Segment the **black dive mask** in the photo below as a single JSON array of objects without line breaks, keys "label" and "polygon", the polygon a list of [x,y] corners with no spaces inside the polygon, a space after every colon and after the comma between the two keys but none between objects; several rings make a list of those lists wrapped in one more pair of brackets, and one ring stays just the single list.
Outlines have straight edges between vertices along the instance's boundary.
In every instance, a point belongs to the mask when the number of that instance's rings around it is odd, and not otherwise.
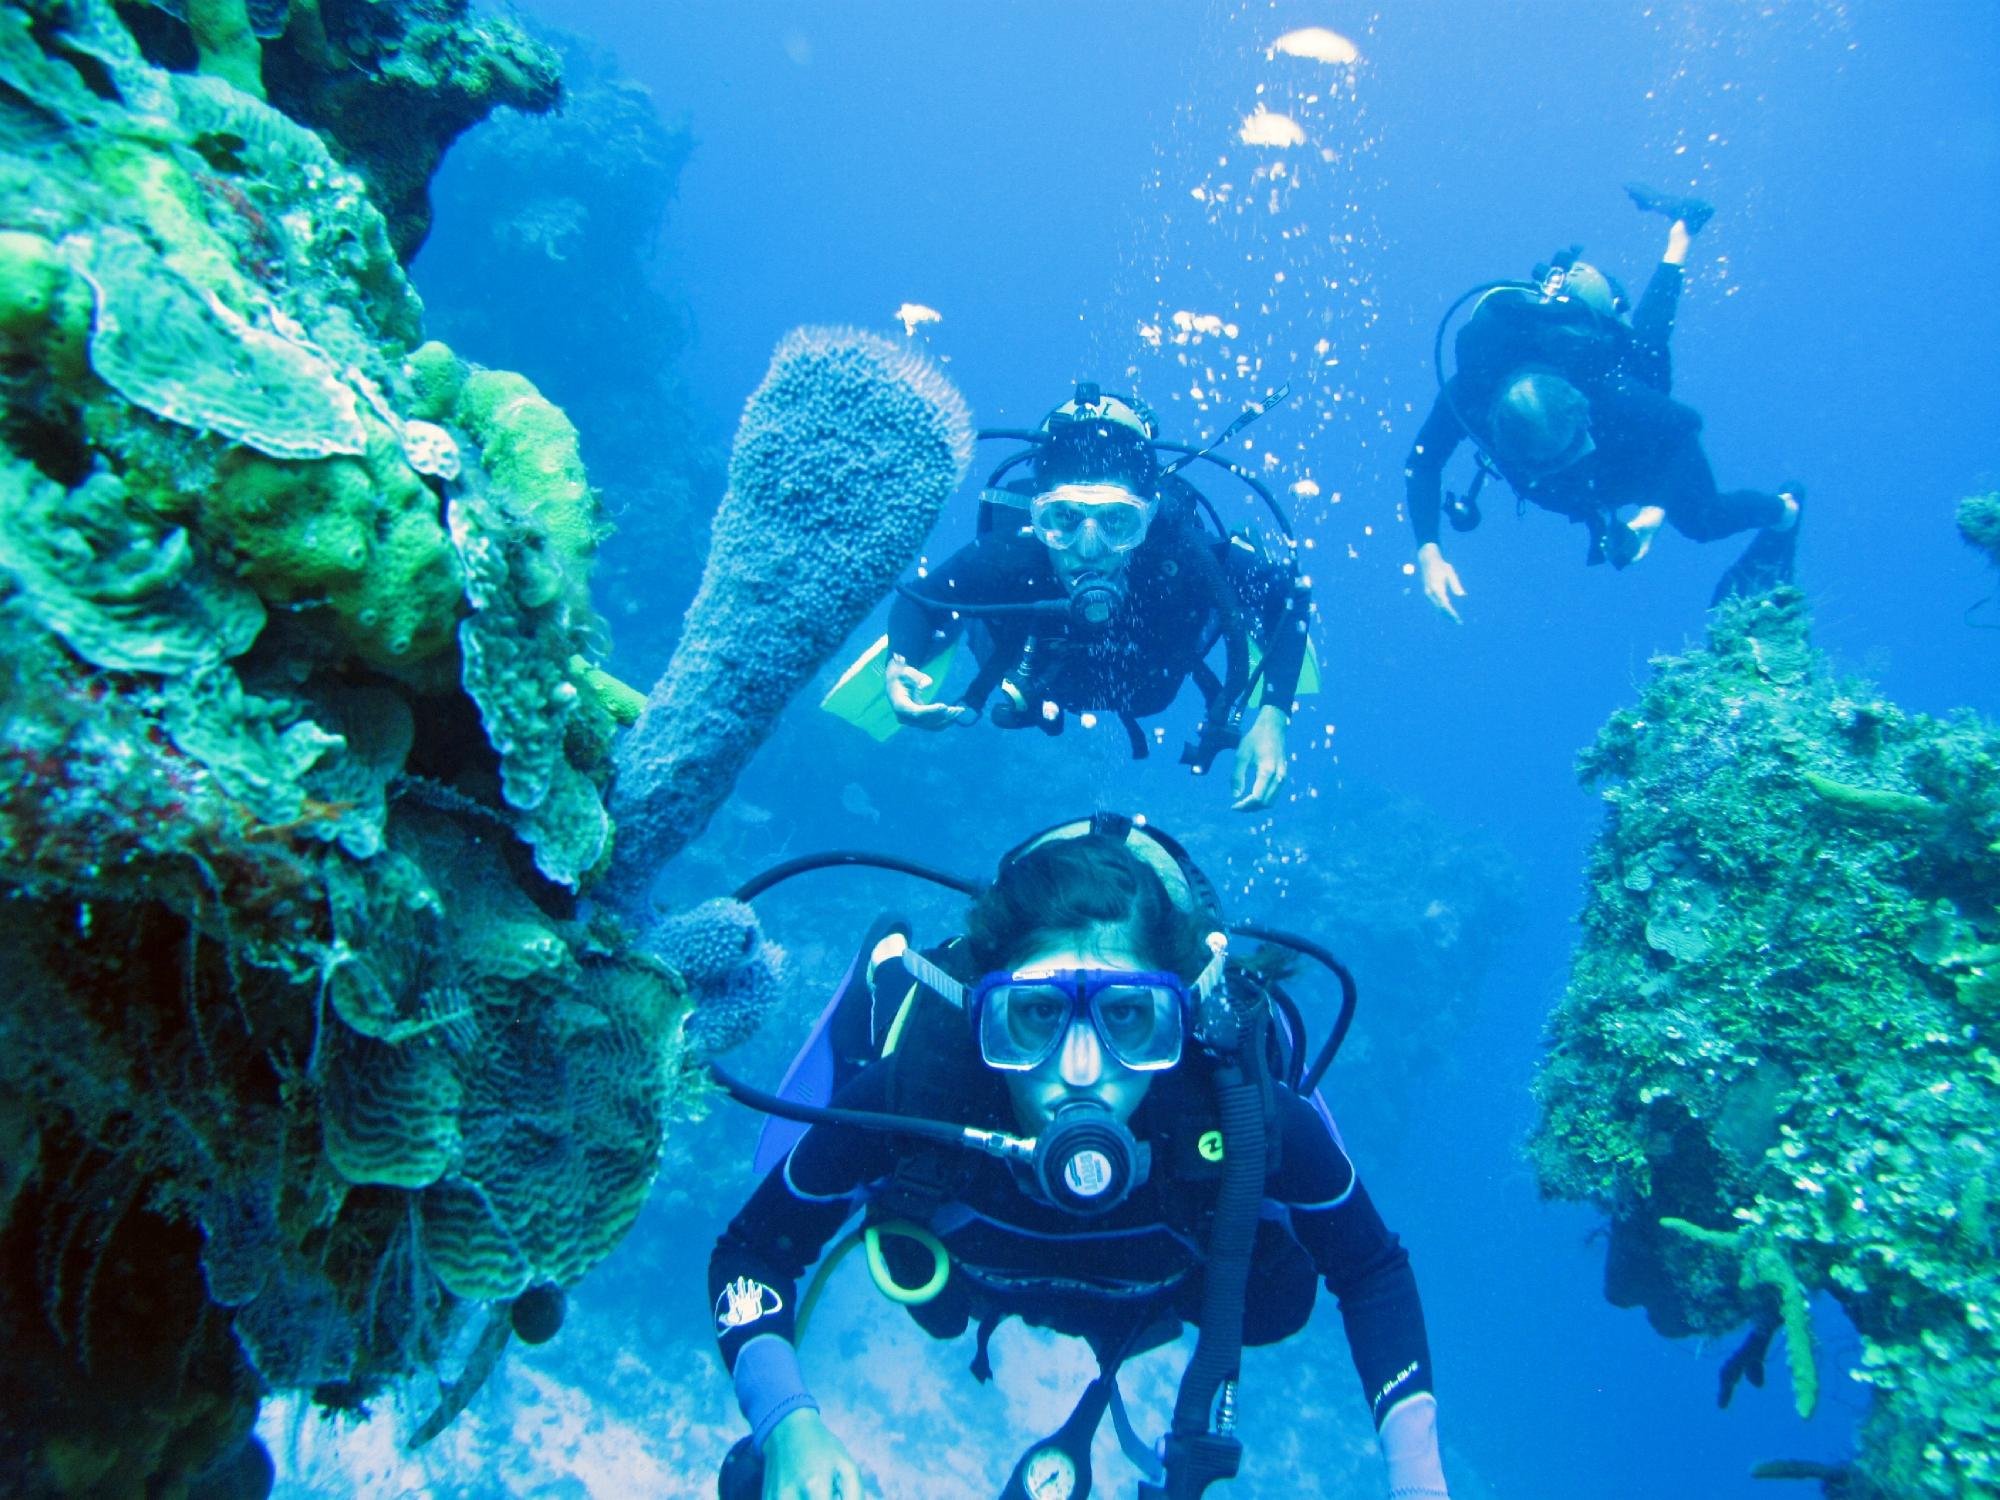
[{"label": "black dive mask", "polygon": [[1031,1196],[1078,1216],[1095,1216],[1111,1211],[1149,1178],[1151,1162],[1151,1146],[1138,1140],[1107,1106],[1092,1098],[1081,1098],[1060,1106],[1036,1141],[1032,1159],[1011,1162],[1018,1182]]}]

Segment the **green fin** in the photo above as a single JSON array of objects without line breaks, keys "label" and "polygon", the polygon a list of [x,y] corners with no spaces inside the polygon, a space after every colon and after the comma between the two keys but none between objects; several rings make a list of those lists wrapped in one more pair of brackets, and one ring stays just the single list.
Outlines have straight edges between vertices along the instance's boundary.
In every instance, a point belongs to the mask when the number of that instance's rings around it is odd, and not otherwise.
[{"label": "green fin", "polygon": [[[903,726],[888,704],[885,686],[886,667],[890,654],[887,634],[878,638],[840,677],[824,697],[820,707],[862,730],[879,743],[891,739]],[[957,650],[954,641],[921,668],[932,680],[932,685],[918,693],[919,701],[930,702],[938,696]]]},{"label": "green fin", "polygon": [[[1309,637],[1296,692],[1299,697],[1317,694],[1321,688],[1321,673],[1316,647]],[[1249,643],[1249,668],[1254,675],[1264,653],[1253,638]],[[1265,686],[1260,680],[1257,695],[1258,706],[1262,706],[1265,696]]]}]

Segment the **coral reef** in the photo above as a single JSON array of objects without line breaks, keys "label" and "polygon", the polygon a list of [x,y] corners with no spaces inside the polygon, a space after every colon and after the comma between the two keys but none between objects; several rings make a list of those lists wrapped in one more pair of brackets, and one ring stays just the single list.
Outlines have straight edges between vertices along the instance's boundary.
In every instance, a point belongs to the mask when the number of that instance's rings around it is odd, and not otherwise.
[{"label": "coral reef", "polygon": [[[618,656],[650,681],[673,648],[675,628],[700,579],[702,528],[724,487],[726,450],[706,435],[713,422],[696,416],[699,399],[679,375],[689,342],[689,316],[681,299],[657,276],[657,248],[694,138],[685,124],[664,122],[648,89],[618,75],[610,58],[581,38],[545,37],[563,56],[562,109],[537,116],[504,111],[457,146],[433,189],[438,225],[411,269],[424,296],[429,331],[490,365],[533,369],[537,385],[575,422],[619,539],[601,554],[593,585],[600,609],[615,623]],[[536,288],[532,299],[514,293],[522,285]]]},{"label": "coral reef", "polygon": [[792,694],[877,604],[918,549],[970,461],[970,416],[955,389],[919,356],[888,340],[851,329],[797,329],[779,344],[765,379],[746,405],[733,445],[728,492],[716,514],[702,585],[685,619],[681,642],[637,723],[619,745],[613,809],[621,833],[605,893],[639,912],[654,871],[703,828]]},{"label": "coral reef", "polygon": [[[1607,782],[1608,819],[1591,857],[1583,934],[1537,1086],[1542,1115],[1530,1149],[1545,1193],[1598,1204],[1613,1218],[1606,1292],[1619,1305],[1642,1304],[1662,1332],[1718,1335],[1749,1323],[1753,1342],[1783,1328],[1798,1409],[1810,1411],[1819,1385],[1807,1307],[1814,1294],[1831,1295],[1861,1335],[1857,1378],[1875,1392],[1853,1465],[1828,1478],[1830,1491],[1858,1497],[1973,1497],[2000,1487],[2000,1269],[1990,1204],[2000,1180],[2000,1060],[1990,1039],[2000,991],[2000,732],[1967,713],[1944,721],[1903,714],[1862,684],[1834,681],[1811,645],[1801,597],[1787,589],[1718,610],[1706,649],[1660,661],[1637,709],[1618,713],[1580,763],[1586,781]],[[1761,1359],[1761,1343],[1724,1369],[1724,1399],[1739,1370]]]},{"label": "coral reef", "polygon": [[2000,491],[1964,497],[1957,508],[1957,525],[1966,543],[1987,556],[1996,567],[2000,567]]},{"label": "coral reef", "polygon": [[461,134],[499,107],[534,112],[552,109],[561,98],[560,67],[555,55],[504,18],[472,15],[471,0],[119,0],[119,8],[150,60],[169,68],[201,71],[319,131],[340,161],[361,176],[383,214],[397,253],[406,262],[421,245],[430,228],[429,185],[444,153]]},{"label": "coral reef", "polygon": [[[264,1394],[289,1388],[344,1409],[439,1361],[479,1303],[504,1340],[515,1298],[547,1299],[602,1259],[640,1210],[683,1082],[685,985],[607,917],[579,918],[574,895],[607,858],[610,745],[635,696],[604,674],[588,579],[601,526],[571,426],[528,382],[421,343],[421,312],[369,189],[316,135],[225,79],[276,15],[267,3],[190,3],[212,71],[176,74],[149,63],[107,0],[26,0],[0,9],[0,771],[0,1160],[0,1493],[162,1495],[261,1458],[243,1437]],[[287,46],[310,11],[345,39],[367,18],[412,45],[421,15],[486,46],[456,2],[322,4],[287,12]],[[283,100],[272,39],[261,42],[264,82]]]}]

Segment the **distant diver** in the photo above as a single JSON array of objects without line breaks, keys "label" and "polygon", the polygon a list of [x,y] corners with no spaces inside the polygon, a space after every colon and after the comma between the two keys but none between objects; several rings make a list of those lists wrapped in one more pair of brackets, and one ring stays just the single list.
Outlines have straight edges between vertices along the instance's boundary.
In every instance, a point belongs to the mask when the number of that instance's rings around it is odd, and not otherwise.
[{"label": "distant diver", "polygon": [[[1396,1500],[1445,1498],[1426,1330],[1410,1259],[1363,1189],[1317,1088],[1354,1015],[1352,977],[1313,941],[1222,918],[1212,885],[1173,839],[1131,818],[1103,813],[1050,829],[1007,854],[989,887],[886,856],[842,852],[791,860],[738,891],[743,900],[807,870],[861,864],[899,870],[974,896],[964,935],[919,951],[900,919],[879,920],[776,1095],[714,1070],[735,1098],[772,1114],[757,1156],[764,1180],[717,1241],[708,1276],[718,1342],[752,1432],[727,1457],[718,1487],[725,1500],[859,1497],[859,1469],[805,1388],[795,1346],[830,1270],[859,1245],[877,1286],[935,1338],[977,1330],[974,1376],[990,1378],[989,1338],[1007,1317],[1088,1341],[1100,1369],[1063,1425],[1022,1453],[1001,1500],[1057,1500],[1089,1493],[1091,1441],[1107,1410],[1148,1500],[1189,1500],[1237,1472],[1243,1450],[1234,1432],[1241,1348],[1286,1340],[1306,1326],[1321,1278],[1336,1297]],[[1166,1439],[1156,1447],[1137,1436],[1116,1384],[1120,1362],[1174,1340],[1185,1323],[1198,1329]],[[1340,1016],[1312,1061],[1299,1012],[1264,952],[1239,961],[1230,934],[1290,948],[1328,967],[1341,983]],[[817,1260],[820,1269],[801,1297],[798,1281]]]},{"label": "distant diver", "polygon": [[[1665,252],[1628,324],[1625,290],[1571,247],[1535,269],[1531,280],[1489,282],[1459,297],[1440,323],[1433,353],[1441,388],[1405,462],[1406,500],[1418,546],[1417,566],[1425,598],[1456,621],[1464,587],[1440,548],[1440,518],[1467,532],[1479,524],[1478,496],[1489,477],[1503,478],[1521,499],[1575,520],[1590,532],[1586,562],[1624,568],[1644,557],[1663,521],[1698,543],[1752,530],[1758,533],[1717,585],[1713,599],[1763,592],[1791,579],[1804,491],[1794,484],[1777,491],[1719,490],[1700,440],[1701,415],[1671,397],[1670,339],[1692,241],[1714,213],[1705,200],[1669,196],[1632,183],[1626,190],[1640,209],[1672,220]],[[1459,445],[1470,438],[1477,451],[1477,470],[1464,495],[1441,496],[1443,470]],[[1444,375],[1444,337],[1456,313],[1470,302],[1473,310],[1454,340],[1455,369]]]},{"label": "distant diver", "polygon": [[[1284,397],[1284,389],[1255,404],[1206,448],[1164,442],[1154,414],[1134,396],[1110,395],[1085,382],[1035,430],[984,431],[979,436],[1025,443],[987,478],[975,541],[900,586],[885,637],[837,683],[824,705],[885,738],[901,724],[937,729],[975,721],[983,710],[998,727],[1063,732],[1068,714],[1114,714],[1125,727],[1135,758],[1150,753],[1140,719],[1164,712],[1191,678],[1205,697],[1205,720],[1181,759],[1199,774],[1224,750],[1234,750],[1233,805],[1246,811],[1271,805],[1287,772],[1286,730],[1296,697],[1318,686],[1308,641],[1309,589],[1294,566],[1289,520],[1262,481],[1214,451]],[[1284,536],[1281,557],[1222,525],[1210,501],[1182,472],[1199,460],[1221,468],[1258,494],[1271,509]],[[955,703],[939,698],[953,647],[969,626],[978,667]],[[1219,676],[1206,659],[1220,646],[1224,662]]]}]

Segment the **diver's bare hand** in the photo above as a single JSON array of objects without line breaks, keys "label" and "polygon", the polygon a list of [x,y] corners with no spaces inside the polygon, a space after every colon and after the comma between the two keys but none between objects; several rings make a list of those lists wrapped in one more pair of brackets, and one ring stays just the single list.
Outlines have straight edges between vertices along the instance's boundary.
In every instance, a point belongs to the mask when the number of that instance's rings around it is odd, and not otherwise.
[{"label": "diver's bare hand", "polygon": [[904,724],[930,729],[941,729],[970,718],[971,709],[964,705],[921,701],[917,695],[932,686],[933,678],[898,655],[892,655],[885,669],[885,681],[888,700],[895,715]]},{"label": "diver's bare hand", "polygon": [[803,1407],[783,1417],[766,1437],[762,1450],[765,1462],[762,1500],[862,1500],[863,1490],[859,1469],[840,1440],[830,1431],[815,1408]]},{"label": "diver's bare hand", "polygon": [[1417,556],[1419,573],[1425,597],[1437,608],[1459,623],[1463,622],[1452,602],[1452,597],[1465,597],[1465,591],[1453,566],[1445,560],[1437,543],[1431,542],[1420,546]]},{"label": "diver's bare hand", "polygon": [[1269,806],[1275,798],[1288,770],[1286,743],[1287,716],[1274,705],[1266,705],[1259,709],[1251,726],[1243,735],[1235,752],[1232,796],[1234,810],[1258,810]]}]

